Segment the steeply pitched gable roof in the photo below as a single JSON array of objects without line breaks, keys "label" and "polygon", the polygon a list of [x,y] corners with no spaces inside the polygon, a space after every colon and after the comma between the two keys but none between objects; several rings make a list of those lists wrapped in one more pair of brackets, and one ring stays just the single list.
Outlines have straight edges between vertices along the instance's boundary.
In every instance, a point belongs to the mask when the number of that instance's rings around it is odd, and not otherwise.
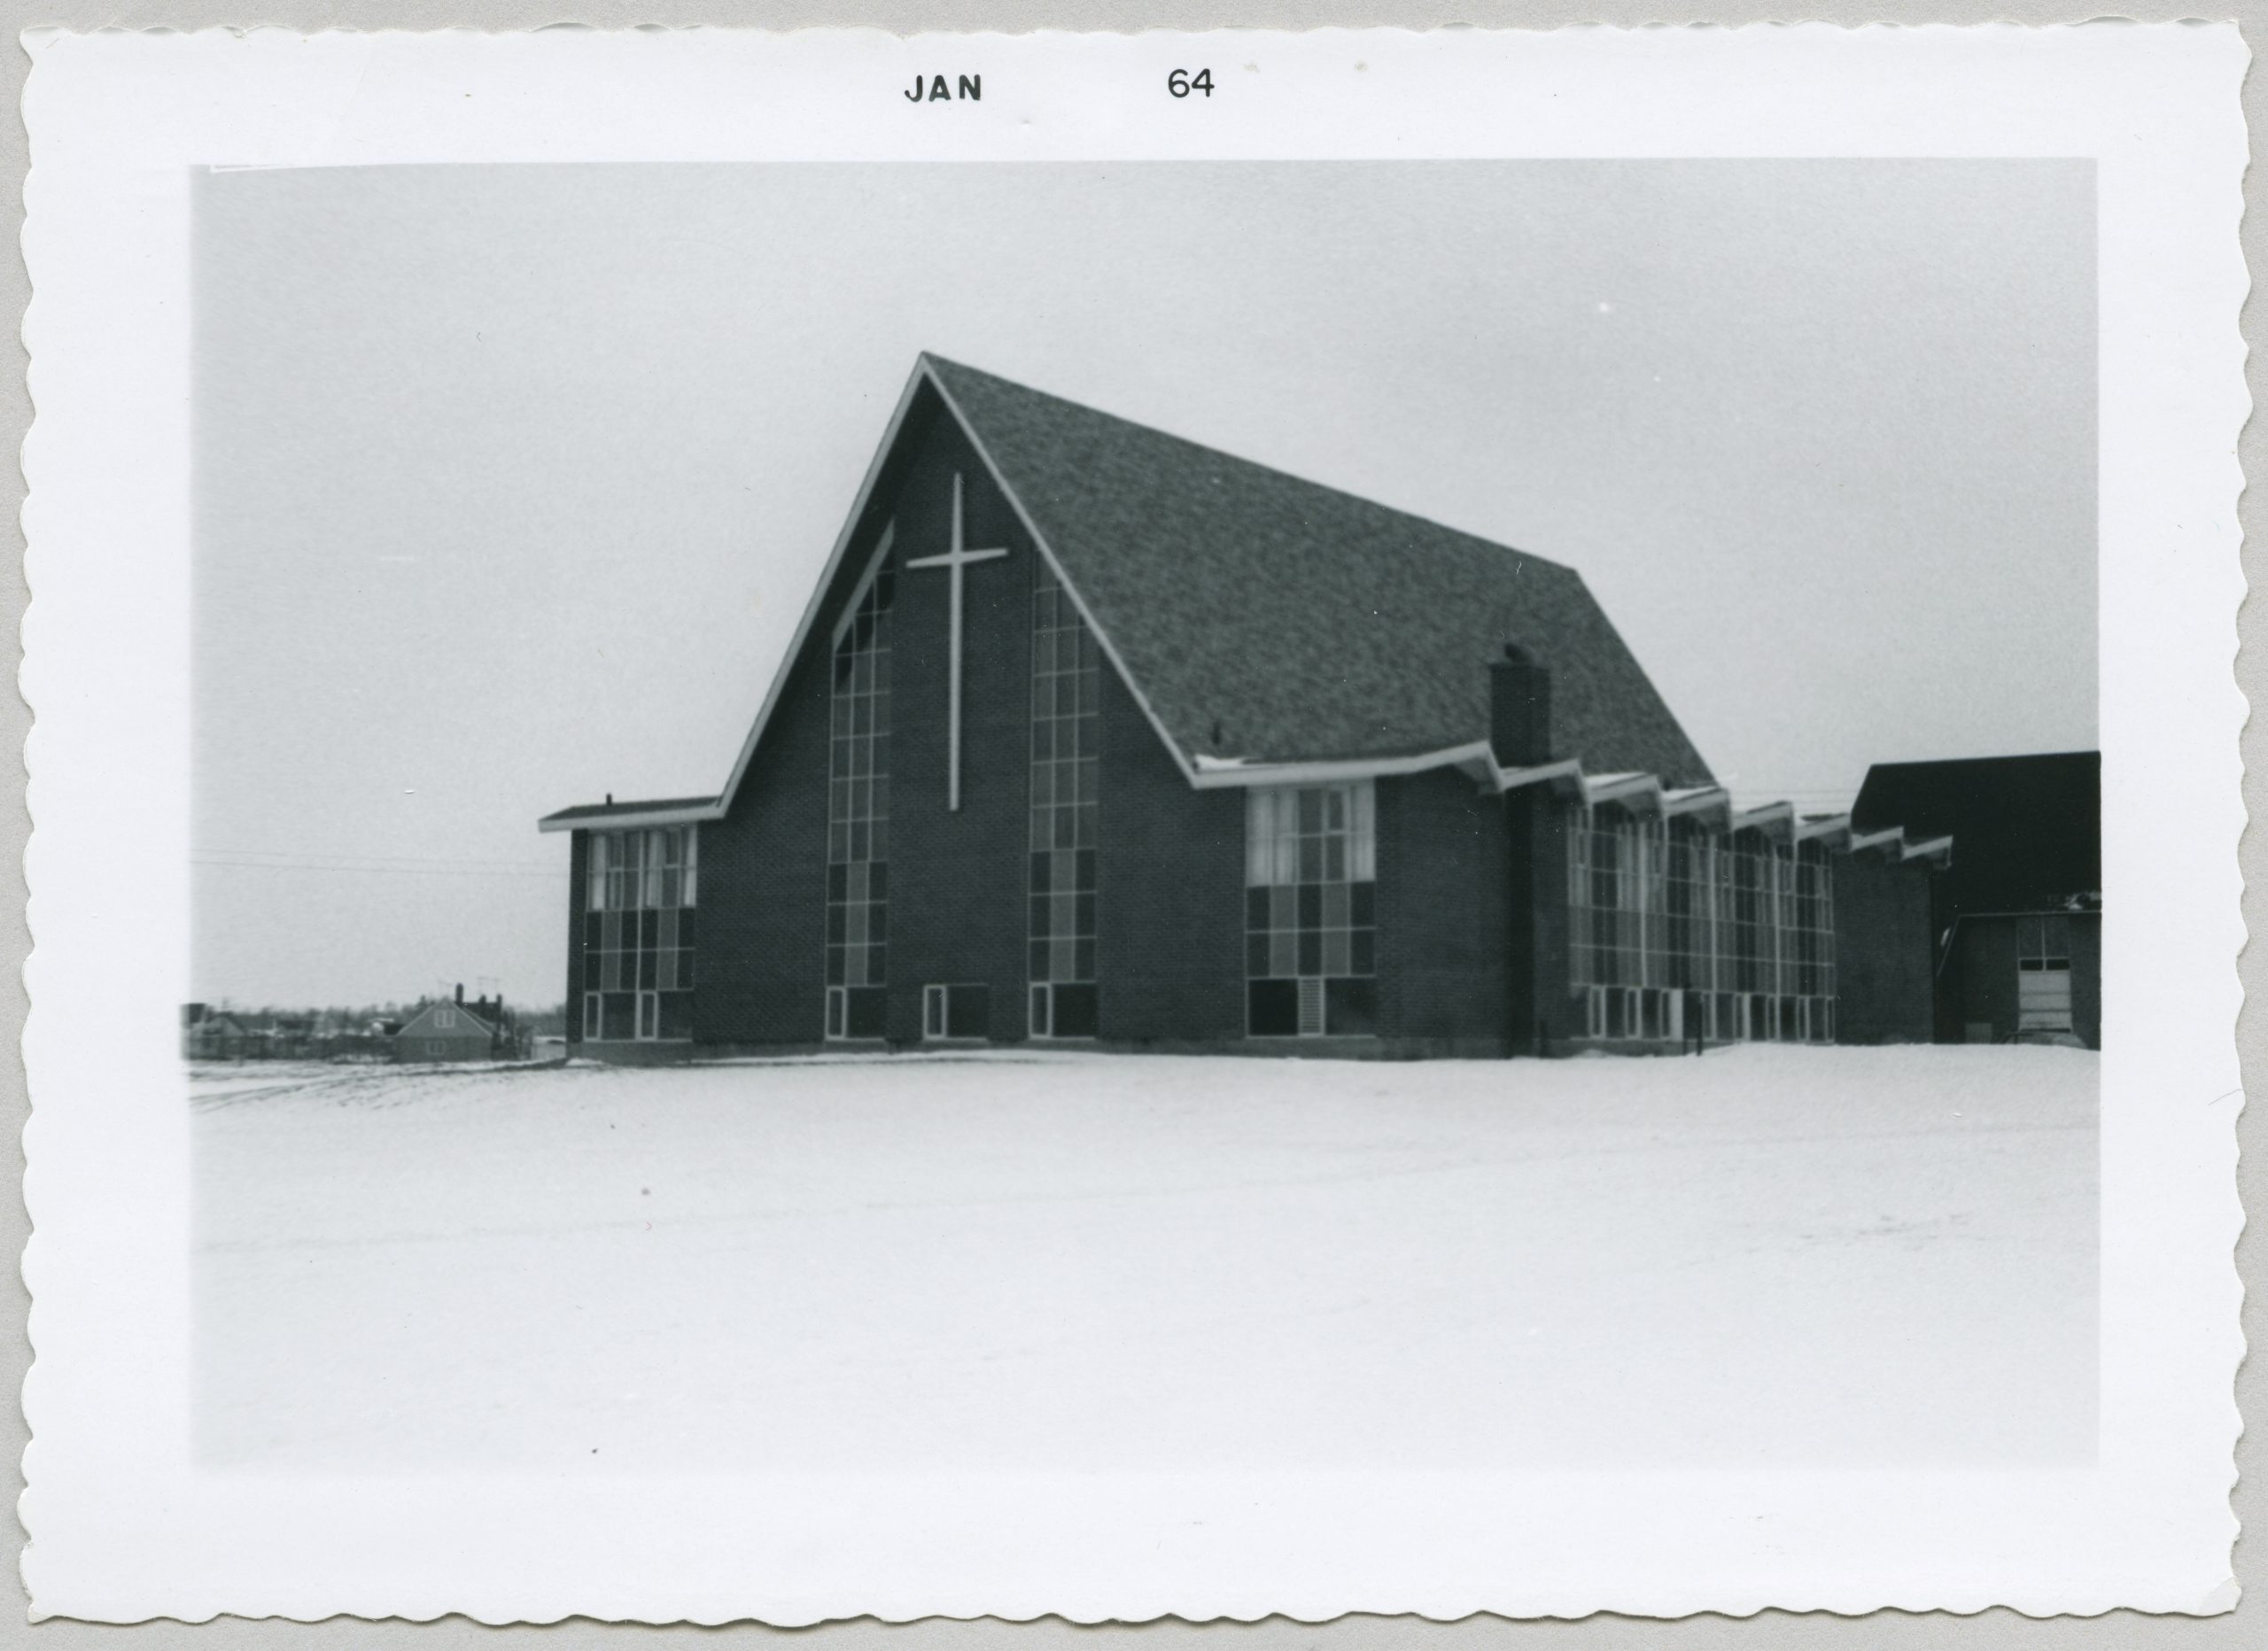
[{"label": "steeply pitched gable roof", "polygon": [[1899,823],[1909,833],[1951,834],[1958,844],[1946,890],[1954,910],[1972,913],[2055,908],[2073,896],[2101,892],[2101,757],[2097,751],[1878,764],[1870,769],[1852,809],[1853,826],[1861,831]]},{"label": "steeply pitched gable roof", "polygon": [[924,358],[950,403],[1056,559],[1148,705],[1183,751],[1271,763],[1332,761],[1412,755],[1487,739],[1489,663],[1517,642],[1552,670],[1554,751],[1596,771],[1646,771],[1675,786],[1711,783],[1708,767],[1573,570],[935,357]]},{"label": "steeply pitched gable roof", "polygon": [[1402,762],[1404,772],[1439,753],[1472,754],[1489,738],[1489,665],[1515,643],[1552,671],[1553,753],[1595,772],[1646,772],[1670,787],[1713,785],[1712,773],[1577,573],[1566,567],[926,353],[919,360],[761,710],[719,796],[588,805],[557,811],[539,822],[544,831],[716,819],[728,810],[788,678],[820,618],[817,606],[849,548],[914,407],[941,398],[1041,542],[1184,771],[1200,783],[1248,783],[1285,765]]}]

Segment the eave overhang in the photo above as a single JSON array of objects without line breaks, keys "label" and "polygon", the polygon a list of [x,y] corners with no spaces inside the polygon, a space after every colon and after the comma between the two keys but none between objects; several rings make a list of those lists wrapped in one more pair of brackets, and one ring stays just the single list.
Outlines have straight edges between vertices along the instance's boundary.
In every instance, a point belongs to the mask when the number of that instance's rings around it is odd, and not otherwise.
[{"label": "eave overhang", "polygon": [[560,810],[538,820],[539,832],[552,833],[589,829],[610,830],[669,826],[695,824],[722,818],[725,810],[721,798],[577,806]]},{"label": "eave overhang", "polygon": [[1733,831],[1755,830],[1777,841],[1792,843],[1795,840],[1796,814],[1792,803],[1786,802],[1774,802],[1744,810],[1735,810],[1728,823]]},{"label": "eave overhang", "polygon": [[1939,869],[1946,869],[1950,864],[1953,841],[1952,835],[1943,835],[1915,843],[1904,845],[1900,856],[1901,860],[1908,862],[1919,859],[1930,861]]}]

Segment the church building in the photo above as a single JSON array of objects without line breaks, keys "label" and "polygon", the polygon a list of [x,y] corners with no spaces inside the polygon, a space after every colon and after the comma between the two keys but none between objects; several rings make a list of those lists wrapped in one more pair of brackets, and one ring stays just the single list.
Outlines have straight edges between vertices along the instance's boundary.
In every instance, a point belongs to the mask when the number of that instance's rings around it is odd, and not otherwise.
[{"label": "church building", "polygon": [[820,1048],[1035,1043],[1075,1048],[1390,1055],[1674,1051],[1697,1043],[1925,1041],[1931,1035],[1931,882],[1952,842],[1773,805],[1737,809],[1574,570],[928,355],[919,360],[754,725],[716,795],[569,807],[540,824],[571,834],[568,1036],[584,1055],[630,1060]]}]

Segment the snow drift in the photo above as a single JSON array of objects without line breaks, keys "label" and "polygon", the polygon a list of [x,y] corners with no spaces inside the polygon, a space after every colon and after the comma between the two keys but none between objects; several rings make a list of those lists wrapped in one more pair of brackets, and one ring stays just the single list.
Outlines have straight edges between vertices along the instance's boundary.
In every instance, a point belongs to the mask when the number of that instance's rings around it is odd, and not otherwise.
[{"label": "snow drift", "polygon": [[236,1072],[195,1081],[197,1447],[210,1465],[334,1471],[555,1464],[565,1470],[1600,1466],[1992,1466],[2089,1461],[2095,1408],[2096,1057],[2054,1048],[1749,1049],[1691,1058],[1402,1064],[999,1053],[632,1070]]}]

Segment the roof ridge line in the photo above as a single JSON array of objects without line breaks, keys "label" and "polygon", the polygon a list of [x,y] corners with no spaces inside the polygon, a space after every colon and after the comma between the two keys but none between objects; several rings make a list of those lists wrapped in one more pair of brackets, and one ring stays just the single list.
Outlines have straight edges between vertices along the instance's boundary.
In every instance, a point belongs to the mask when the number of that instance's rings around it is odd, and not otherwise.
[{"label": "roof ridge line", "polygon": [[929,364],[986,378],[1018,392],[1052,401],[1092,418],[1099,418],[1311,488],[1371,510],[1413,522],[1432,531],[1454,535],[1494,551],[1509,554],[1581,578],[1581,570],[1572,564],[1345,488],[1085,403],[923,350],[919,358]]}]

